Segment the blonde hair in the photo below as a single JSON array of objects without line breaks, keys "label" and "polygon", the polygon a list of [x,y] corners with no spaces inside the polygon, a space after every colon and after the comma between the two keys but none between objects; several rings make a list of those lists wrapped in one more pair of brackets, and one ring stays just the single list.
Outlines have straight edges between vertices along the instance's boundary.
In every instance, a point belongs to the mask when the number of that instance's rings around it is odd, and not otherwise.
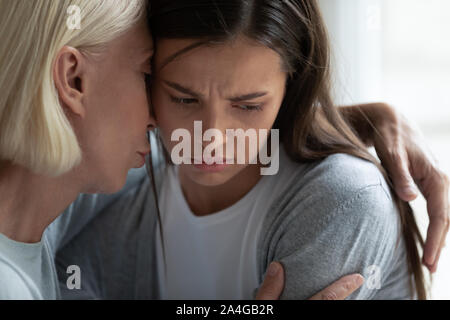
[{"label": "blonde hair", "polygon": [[[7,161],[24,166],[37,173],[55,176],[65,173],[80,163],[82,155],[76,135],[61,106],[53,79],[53,70],[54,60],[59,50],[66,45],[76,48],[86,54],[93,53],[124,33],[139,22],[146,12],[146,0],[60,0],[56,1],[40,0],[0,0],[0,28],[1,32],[0,61],[0,161]],[[81,19],[79,29],[70,28],[70,20],[73,15],[72,6],[78,6]]]}]

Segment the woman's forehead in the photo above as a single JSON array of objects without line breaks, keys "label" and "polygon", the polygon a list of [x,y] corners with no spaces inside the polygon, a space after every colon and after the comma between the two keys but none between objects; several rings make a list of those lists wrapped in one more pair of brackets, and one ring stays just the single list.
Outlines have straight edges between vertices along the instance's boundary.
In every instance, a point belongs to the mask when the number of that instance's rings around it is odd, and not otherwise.
[{"label": "woman's forehead", "polygon": [[152,37],[147,28],[144,24],[139,24],[134,27],[117,39],[112,42],[110,47],[114,49],[119,57],[123,57],[119,59],[126,59],[132,61],[138,62],[146,57],[151,57],[154,52],[154,43]]},{"label": "woman's forehead", "polygon": [[[170,69],[189,68],[203,69],[208,68],[229,68],[262,69],[266,71],[278,71],[280,67],[281,58],[277,52],[254,41],[249,40],[246,38],[240,38],[230,41],[226,41],[219,43],[210,43],[197,39],[161,39],[157,41],[157,51],[155,57],[155,65],[160,68],[167,67],[171,65]],[[193,47],[196,44],[200,45]]]}]

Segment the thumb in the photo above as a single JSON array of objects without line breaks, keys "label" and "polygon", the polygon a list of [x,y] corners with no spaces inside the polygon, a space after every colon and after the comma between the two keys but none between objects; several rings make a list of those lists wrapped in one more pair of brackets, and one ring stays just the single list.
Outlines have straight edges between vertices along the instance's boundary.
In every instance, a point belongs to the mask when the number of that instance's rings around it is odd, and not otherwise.
[{"label": "thumb", "polygon": [[269,266],[264,281],[259,290],[256,296],[256,300],[278,300],[284,288],[284,272],[283,268],[281,264],[277,262],[272,262]]},{"label": "thumb", "polygon": [[308,300],[344,300],[360,287],[361,287],[364,282],[364,278],[359,274],[355,274],[343,277],[331,285],[315,295]]}]

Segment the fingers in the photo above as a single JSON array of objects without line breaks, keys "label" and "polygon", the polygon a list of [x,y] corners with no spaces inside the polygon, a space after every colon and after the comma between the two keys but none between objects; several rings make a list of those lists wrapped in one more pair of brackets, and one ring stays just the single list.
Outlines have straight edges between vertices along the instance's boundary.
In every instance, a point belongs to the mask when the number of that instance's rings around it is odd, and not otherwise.
[{"label": "fingers", "polygon": [[449,184],[448,179],[445,174],[438,169],[423,152],[419,150],[415,152],[411,152],[411,159],[409,159],[408,154],[402,151],[401,145],[397,147],[391,147],[387,154],[382,154],[381,159],[391,175],[397,195],[404,201],[413,201],[418,195],[418,190],[413,179],[417,180],[417,185],[427,201],[427,209],[430,220],[424,249],[422,262],[432,273],[436,271],[438,260],[439,262],[440,253],[449,229],[449,193],[448,195]]},{"label": "fingers", "polygon": [[[364,278],[359,274],[354,274],[345,276],[340,279],[325,289],[310,298],[310,300],[343,300],[353,293],[356,290],[364,283]],[[256,300],[278,300],[284,288],[284,271],[282,265],[277,262],[272,262],[269,267],[264,280],[256,296]]]},{"label": "fingers", "polygon": [[408,202],[416,199],[419,194],[419,192],[412,177],[410,173],[409,166],[409,161],[408,157],[406,153],[393,151],[396,153],[390,155],[391,167],[390,174],[392,178],[394,185],[395,190],[398,196],[404,201]]},{"label": "fingers", "polygon": [[392,179],[396,193],[402,200],[408,202],[413,200],[420,194],[413,181],[417,181],[417,185],[427,202],[427,208],[430,221],[424,248],[423,264],[427,266],[431,272],[435,271],[449,228],[449,184],[448,177],[439,170],[432,154],[423,143],[419,130],[412,128],[410,123],[394,112],[393,117],[378,128],[378,135],[374,139],[374,145],[382,163],[389,173]]},{"label": "fingers", "polygon": [[449,205],[448,192],[449,186],[448,179],[443,173],[438,170],[434,170],[434,172],[426,176],[419,185],[427,201],[427,206],[430,222],[427,232],[427,236],[424,249],[424,255],[423,260],[425,265],[429,268],[431,272],[435,272],[442,247],[444,246],[446,237],[449,229]]},{"label": "fingers", "polygon": [[269,266],[264,281],[259,290],[256,296],[256,300],[278,300],[284,288],[284,272],[283,268],[281,264],[277,262],[272,262]]},{"label": "fingers", "polygon": [[438,253],[435,259],[435,261],[433,265],[429,265],[425,263],[423,263],[427,266],[431,273],[435,273],[436,272],[440,257],[442,250],[445,246],[445,237],[444,237],[442,242],[441,243]]},{"label": "fingers", "polygon": [[410,150],[415,147],[416,140],[410,132],[408,122],[393,108],[388,105],[381,105],[384,107],[378,109],[375,114],[381,113],[376,118],[378,118],[377,125],[374,131],[374,146],[382,164],[388,172],[393,182],[395,190],[399,197],[406,202],[414,200],[419,194],[410,172],[410,162],[408,156]]},{"label": "fingers", "polygon": [[434,220],[431,217],[429,228],[428,226],[427,236],[424,249],[423,263],[430,271],[432,273],[436,272],[438,262],[440,257],[440,253],[445,243],[445,239],[448,231],[448,227],[446,228],[440,221]]},{"label": "fingers", "polygon": [[343,300],[353,293],[356,290],[364,283],[364,278],[359,274],[354,274],[345,276],[312,297],[308,300]]},{"label": "fingers", "polygon": [[410,171],[410,159],[408,158],[408,154],[403,144],[396,135],[400,135],[397,133],[390,133],[390,138],[379,141],[374,145],[384,168],[386,169],[393,182],[395,191],[402,200],[408,202],[416,199],[419,194],[419,192]]}]

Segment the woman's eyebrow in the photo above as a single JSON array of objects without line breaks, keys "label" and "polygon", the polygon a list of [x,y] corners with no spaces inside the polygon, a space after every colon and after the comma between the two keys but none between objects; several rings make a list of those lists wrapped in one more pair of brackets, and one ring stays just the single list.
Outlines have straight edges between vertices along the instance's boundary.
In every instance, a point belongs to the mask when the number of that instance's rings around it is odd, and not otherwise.
[{"label": "woman's eyebrow", "polygon": [[[170,87],[180,92],[197,98],[203,96],[200,94],[195,92],[191,89],[185,87],[177,83],[171,82],[172,81],[163,80],[164,83]],[[227,100],[231,101],[232,102],[237,102],[246,100],[250,100],[258,98],[264,96],[268,94],[268,92],[255,92],[253,93],[245,94],[227,98]]]},{"label": "woman's eyebrow", "polygon": [[267,95],[267,92],[254,92],[256,93],[251,93],[238,96],[229,98],[227,99],[232,102],[237,102],[246,100],[250,100],[254,99]]},{"label": "woman's eyebrow", "polygon": [[164,83],[170,87],[176,90],[185,94],[187,94],[197,98],[203,96],[200,94],[196,93],[192,90],[181,85],[170,81],[164,80],[163,81]]}]

